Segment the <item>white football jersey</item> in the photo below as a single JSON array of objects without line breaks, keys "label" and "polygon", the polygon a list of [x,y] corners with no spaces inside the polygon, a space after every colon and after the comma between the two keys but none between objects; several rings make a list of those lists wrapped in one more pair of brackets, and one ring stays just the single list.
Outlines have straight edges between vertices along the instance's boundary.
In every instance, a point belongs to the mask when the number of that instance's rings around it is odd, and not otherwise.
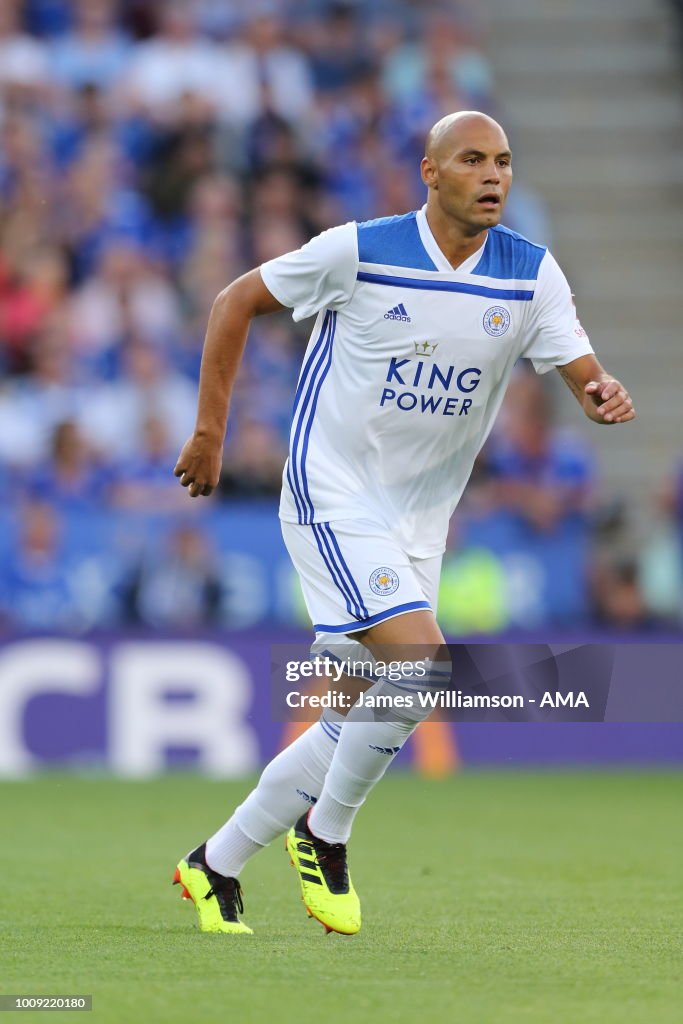
[{"label": "white football jersey", "polygon": [[501,226],[490,229],[482,247],[454,271],[431,235],[424,206],[419,212],[362,223],[349,223],[324,232],[298,250],[263,264],[260,269],[267,288],[299,320],[317,314],[296,390],[288,460],[284,471],[280,515],[285,521],[306,524],[352,519],[384,523],[413,558],[429,557],[444,550],[449,519],[463,492],[477,454],[491,430],[515,362],[520,357],[530,358],[539,374],[593,351],[577,319],[570,290],[562,271],[546,249]]}]

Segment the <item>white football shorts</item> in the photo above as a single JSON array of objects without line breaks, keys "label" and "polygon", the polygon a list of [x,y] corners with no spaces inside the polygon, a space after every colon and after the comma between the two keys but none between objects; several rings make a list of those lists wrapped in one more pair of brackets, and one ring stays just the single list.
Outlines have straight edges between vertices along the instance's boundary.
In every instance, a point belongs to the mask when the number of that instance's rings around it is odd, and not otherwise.
[{"label": "white football shorts", "polygon": [[399,543],[382,525],[364,520],[346,520],[334,522],[304,525],[281,521],[285,544],[300,578],[304,599],[317,636],[312,651],[320,653],[327,647],[350,649],[361,645],[346,636],[390,618],[420,609],[430,609],[436,614],[442,555],[419,559],[412,558],[403,551]]}]

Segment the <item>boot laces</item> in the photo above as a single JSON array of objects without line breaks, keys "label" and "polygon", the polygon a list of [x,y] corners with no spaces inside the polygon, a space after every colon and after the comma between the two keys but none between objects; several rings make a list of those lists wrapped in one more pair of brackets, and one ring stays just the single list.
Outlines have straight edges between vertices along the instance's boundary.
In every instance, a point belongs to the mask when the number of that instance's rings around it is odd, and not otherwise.
[{"label": "boot laces", "polygon": [[343,891],[348,889],[348,874],[345,844],[339,843],[329,844],[319,841],[315,843],[317,859],[321,869],[325,874],[331,891]]},{"label": "boot laces", "polygon": [[228,920],[235,917],[237,913],[242,914],[244,910],[241,886],[238,880],[234,878],[224,878],[214,874],[210,877],[211,887],[204,898],[208,900],[215,895],[224,917]]}]

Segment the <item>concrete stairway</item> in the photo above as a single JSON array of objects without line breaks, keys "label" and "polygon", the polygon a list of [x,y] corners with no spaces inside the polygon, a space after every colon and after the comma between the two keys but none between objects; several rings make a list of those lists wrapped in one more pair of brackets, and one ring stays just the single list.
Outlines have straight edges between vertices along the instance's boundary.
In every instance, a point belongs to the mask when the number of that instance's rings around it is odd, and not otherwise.
[{"label": "concrete stairway", "polygon": [[[683,419],[680,394],[683,387],[683,83],[677,51],[675,25],[665,0],[486,0],[490,57],[502,102],[501,119],[511,139],[517,176],[532,186],[547,201],[553,232],[553,250],[569,279],[581,318],[604,365],[627,383],[637,405],[639,419],[627,428],[587,433],[597,443],[601,476],[610,491],[625,494],[634,502],[641,526],[647,520],[651,497],[683,453]],[[562,417],[574,415],[570,402],[562,402]]]}]

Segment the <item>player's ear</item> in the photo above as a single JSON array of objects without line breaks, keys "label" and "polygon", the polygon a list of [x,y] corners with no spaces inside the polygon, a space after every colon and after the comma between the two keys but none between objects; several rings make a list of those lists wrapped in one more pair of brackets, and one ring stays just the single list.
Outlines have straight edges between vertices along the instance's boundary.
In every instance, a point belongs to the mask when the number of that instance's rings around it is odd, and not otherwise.
[{"label": "player's ear", "polygon": [[421,160],[421,176],[425,185],[430,188],[438,189],[438,176],[435,164],[433,162],[427,155]]}]

